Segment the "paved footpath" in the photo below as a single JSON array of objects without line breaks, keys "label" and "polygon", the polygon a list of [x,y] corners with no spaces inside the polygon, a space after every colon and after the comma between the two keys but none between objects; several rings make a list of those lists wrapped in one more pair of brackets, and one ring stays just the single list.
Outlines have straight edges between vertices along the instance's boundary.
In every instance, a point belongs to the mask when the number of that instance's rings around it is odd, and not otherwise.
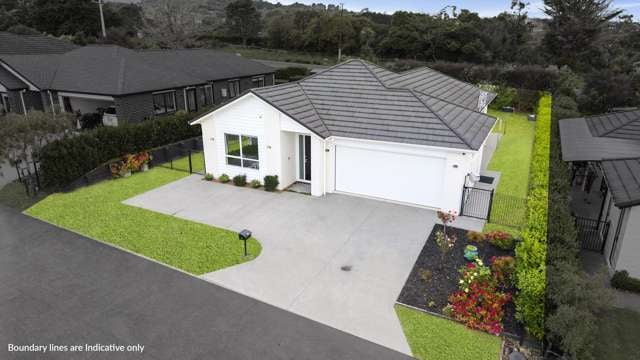
[{"label": "paved footpath", "polygon": [[[140,257],[47,224],[0,206],[0,359],[14,359],[237,359],[410,359],[407,356],[332,328],[238,294]],[[9,352],[8,345],[81,345],[90,344],[143,345],[143,352],[93,352],[89,353],[49,352],[43,355]]]}]

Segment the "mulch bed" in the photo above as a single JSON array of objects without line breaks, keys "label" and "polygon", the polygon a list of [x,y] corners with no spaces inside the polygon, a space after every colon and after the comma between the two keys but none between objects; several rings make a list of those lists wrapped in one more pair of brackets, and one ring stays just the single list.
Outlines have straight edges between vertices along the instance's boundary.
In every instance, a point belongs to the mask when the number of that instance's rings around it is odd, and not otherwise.
[{"label": "mulch bed", "polygon": [[[435,241],[435,233],[443,228],[440,224],[434,226],[405,284],[397,301],[404,304],[443,316],[442,310],[448,303],[448,296],[458,290],[458,281],[460,277],[458,269],[467,264],[467,260],[463,257],[465,245],[471,244],[478,247],[478,254],[486,266],[490,266],[490,257],[495,256],[514,256],[514,251],[506,251],[485,243],[470,243],[466,237],[467,230],[447,226],[447,234],[456,234],[457,240],[453,248],[445,257],[444,266],[442,262],[441,252]],[[505,315],[503,319],[504,335],[519,337],[523,335],[525,331],[515,318],[515,307],[512,301],[505,305]],[[430,271],[430,279],[424,280],[425,271]],[[514,294],[516,289],[502,289]]]}]

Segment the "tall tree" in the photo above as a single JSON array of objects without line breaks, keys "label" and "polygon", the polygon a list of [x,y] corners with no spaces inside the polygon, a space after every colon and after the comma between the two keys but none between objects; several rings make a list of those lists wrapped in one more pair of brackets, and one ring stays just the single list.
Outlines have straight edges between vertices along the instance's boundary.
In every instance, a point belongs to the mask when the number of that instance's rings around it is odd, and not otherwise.
[{"label": "tall tree", "polygon": [[623,10],[611,9],[612,0],[544,0],[544,13],[550,17],[549,29],[544,40],[545,47],[557,64],[581,68],[588,67],[593,63],[592,57],[598,56],[594,46],[605,27],[607,23],[621,14]]},{"label": "tall tree", "polygon": [[247,46],[247,39],[257,36],[261,28],[261,21],[260,16],[252,0],[237,0],[228,4],[225,10],[226,14],[226,26],[230,36],[239,36],[242,40],[243,46]]},{"label": "tall tree", "polygon": [[144,21],[144,32],[159,46],[165,48],[178,48],[189,47],[193,40],[194,35],[198,29],[198,22],[196,17],[197,11],[201,3],[197,1],[171,0],[152,0],[143,2],[142,6]]}]

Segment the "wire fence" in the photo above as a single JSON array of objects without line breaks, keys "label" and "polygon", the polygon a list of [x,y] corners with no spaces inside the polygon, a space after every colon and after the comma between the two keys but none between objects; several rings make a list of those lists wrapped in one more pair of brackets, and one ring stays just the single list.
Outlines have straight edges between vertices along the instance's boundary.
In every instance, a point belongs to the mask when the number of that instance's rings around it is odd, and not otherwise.
[{"label": "wire fence", "polygon": [[490,217],[488,222],[497,224],[520,228],[526,226],[527,222],[527,199],[499,193],[494,193]]}]

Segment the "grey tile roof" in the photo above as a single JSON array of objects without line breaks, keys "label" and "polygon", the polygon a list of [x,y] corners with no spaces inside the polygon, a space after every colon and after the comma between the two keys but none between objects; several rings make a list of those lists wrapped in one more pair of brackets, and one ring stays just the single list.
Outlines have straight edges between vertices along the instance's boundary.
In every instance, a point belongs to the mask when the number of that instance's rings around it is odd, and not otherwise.
[{"label": "grey tile roof", "polygon": [[601,166],[605,175],[610,190],[613,196],[615,205],[621,208],[640,205],[640,158],[630,158],[626,159],[619,159],[605,160],[601,162]]},{"label": "grey tile roof", "polygon": [[640,110],[634,110],[632,111],[628,111],[614,112],[585,118],[590,130],[594,136],[606,137],[624,139],[636,140],[640,141]]},{"label": "grey tile roof", "polygon": [[[640,140],[616,136],[608,136],[603,123],[596,122],[596,131],[592,130],[588,120],[593,118],[560,119],[559,124],[563,160],[568,161],[600,161],[604,159],[635,157],[640,153]],[[597,136],[598,131],[602,131],[603,136]]]},{"label": "grey tile roof", "polygon": [[0,54],[57,54],[64,53],[77,48],[77,46],[69,42],[49,36],[41,35],[19,35],[6,32],[0,32]]},{"label": "grey tile roof", "polygon": [[385,79],[391,78],[394,73],[361,60],[350,60],[295,83],[286,84],[251,90],[256,95],[278,108],[323,138],[336,136],[464,149],[479,149],[495,122],[495,118],[451,102],[431,96],[425,93],[405,88],[393,88],[387,85]]},{"label": "grey tile roof", "polygon": [[144,92],[153,91],[206,83],[215,80],[269,73],[275,70],[262,64],[226,53],[210,50],[180,50],[136,51],[111,45],[81,47],[63,54],[49,55],[0,55],[0,59],[41,89],[46,89],[116,96]]},{"label": "grey tile roof", "polygon": [[0,66],[0,85],[1,85],[10,90],[23,89],[27,88],[27,85],[4,68]]}]

